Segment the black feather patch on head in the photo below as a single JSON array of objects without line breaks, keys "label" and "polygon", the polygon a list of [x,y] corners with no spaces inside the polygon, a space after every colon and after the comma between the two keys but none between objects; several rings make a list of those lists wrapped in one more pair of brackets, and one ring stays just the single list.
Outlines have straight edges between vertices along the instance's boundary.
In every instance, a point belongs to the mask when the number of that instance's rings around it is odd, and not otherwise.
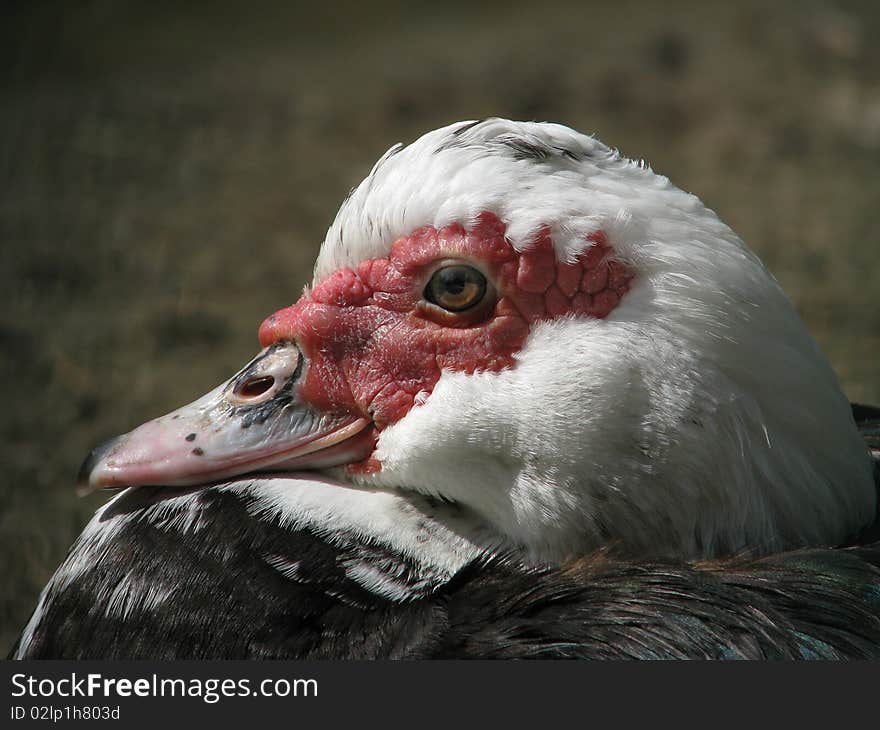
[{"label": "black feather patch on head", "polygon": [[516,160],[524,160],[541,163],[553,160],[566,159],[574,161],[581,161],[585,156],[582,151],[576,151],[562,146],[550,144],[536,138],[511,135],[507,134],[489,140],[481,139],[473,139],[473,135],[468,134],[471,130],[488,120],[478,120],[458,127],[451,133],[451,137],[445,140],[436,148],[435,153],[439,153],[451,149],[465,149],[469,147],[477,146],[490,149],[495,148],[509,154]]}]

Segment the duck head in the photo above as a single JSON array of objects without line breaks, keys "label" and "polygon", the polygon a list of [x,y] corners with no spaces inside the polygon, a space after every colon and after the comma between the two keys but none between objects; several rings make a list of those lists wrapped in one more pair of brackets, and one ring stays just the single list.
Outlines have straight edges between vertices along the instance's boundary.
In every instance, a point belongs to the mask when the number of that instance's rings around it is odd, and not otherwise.
[{"label": "duck head", "polygon": [[836,377],[775,280],[735,234],[695,197],[596,140],[559,125],[490,120],[453,124],[388,151],[343,204],[320,250],[313,283],[296,303],[271,315],[260,327],[261,353],[230,380],[193,403],[96,448],[84,465],[79,481],[88,488],[157,485],[206,485],[265,472],[321,471],[341,486],[431,495],[470,511],[505,542],[544,560],[560,560],[603,545],[629,555],[713,556],[745,550],[760,553],[802,545],[839,543],[871,521],[876,509],[871,463]]}]

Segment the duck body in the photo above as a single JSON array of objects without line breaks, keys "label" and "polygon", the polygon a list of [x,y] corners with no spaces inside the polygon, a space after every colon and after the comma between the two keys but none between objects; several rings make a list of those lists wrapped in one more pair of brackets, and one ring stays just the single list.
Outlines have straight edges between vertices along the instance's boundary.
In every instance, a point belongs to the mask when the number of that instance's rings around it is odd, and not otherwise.
[{"label": "duck body", "polygon": [[192,403],[95,448],[80,470],[80,488],[124,488],[88,525],[45,590],[13,654],[19,658],[405,658],[440,657],[723,658],[872,658],[880,656],[880,571],[875,440],[880,412],[848,404],[833,372],[775,280],[730,229],[699,202],[644,166],[564,126],[492,119],[451,125],[388,152],[343,204],[320,251],[313,283],[296,303],[269,316],[259,330],[263,350],[235,376]]},{"label": "duck body", "polygon": [[[443,658],[717,659],[880,659],[880,523],[846,547],[801,549],[761,558],[740,557],[713,561],[625,560],[603,550],[559,566],[536,566],[516,555],[478,548],[485,541],[480,526],[453,507],[428,498],[354,491],[344,497],[358,505],[350,520],[329,529],[315,506],[324,490],[340,489],[321,480],[280,478],[195,491],[144,488],[122,494],[96,514],[49,585],[13,653],[13,658],[120,659],[410,659]],[[398,541],[378,541],[367,532],[376,514],[390,514],[399,522]],[[876,447],[880,409],[854,407],[867,442]]]},{"label": "duck body", "polygon": [[[712,659],[880,659],[880,544],[842,549],[802,550],[757,560],[742,559],[705,564],[618,560],[598,553],[560,569],[538,568],[512,556],[477,557],[451,575],[435,566],[425,566],[368,541],[325,539],[306,528],[292,529],[253,519],[247,493],[206,491],[188,498],[207,526],[199,537],[183,535],[141,515],[116,528],[114,550],[68,583],[61,568],[12,656],[21,659],[397,659],[454,658]],[[359,574],[384,573],[394,584],[394,594],[378,594],[365,585]],[[221,555],[213,548],[221,538],[225,545]],[[132,559],[138,560],[137,577],[132,576]],[[70,561],[85,559],[75,548]]]}]

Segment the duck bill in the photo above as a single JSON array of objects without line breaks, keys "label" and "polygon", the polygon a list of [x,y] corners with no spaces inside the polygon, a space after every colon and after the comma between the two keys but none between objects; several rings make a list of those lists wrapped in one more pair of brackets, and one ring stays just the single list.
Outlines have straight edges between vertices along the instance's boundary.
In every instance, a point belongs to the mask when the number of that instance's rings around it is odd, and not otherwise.
[{"label": "duck bill", "polygon": [[297,393],[307,364],[295,343],[275,343],[264,350],[232,378],[192,403],[100,445],[92,451],[82,466],[77,481],[78,491],[87,493],[96,489],[145,486],[187,486],[208,484],[251,473],[319,469],[360,462],[369,457],[376,443],[369,420],[353,415],[321,413],[300,400]]}]

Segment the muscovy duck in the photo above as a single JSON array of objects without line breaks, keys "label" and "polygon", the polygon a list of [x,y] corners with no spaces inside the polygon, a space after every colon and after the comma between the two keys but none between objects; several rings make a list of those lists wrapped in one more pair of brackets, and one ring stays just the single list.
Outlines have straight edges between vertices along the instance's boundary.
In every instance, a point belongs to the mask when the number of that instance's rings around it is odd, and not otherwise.
[{"label": "muscovy duck", "polygon": [[[19,657],[167,658],[588,657],[880,658],[880,553],[874,461],[836,377],[772,275],[713,212],[646,166],[562,125],[489,119],[454,124],[390,149],[343,203],[318,256],[313,283],[295,304],[271,315],[259,329],[263,350],[235,376],[195,402],[97,447],[82,466],[80,487],[126,489],[97,512],[45,590],[12,655]],[[880,412],[859,406],[855,415],[868,439],[876,439]]]}]

